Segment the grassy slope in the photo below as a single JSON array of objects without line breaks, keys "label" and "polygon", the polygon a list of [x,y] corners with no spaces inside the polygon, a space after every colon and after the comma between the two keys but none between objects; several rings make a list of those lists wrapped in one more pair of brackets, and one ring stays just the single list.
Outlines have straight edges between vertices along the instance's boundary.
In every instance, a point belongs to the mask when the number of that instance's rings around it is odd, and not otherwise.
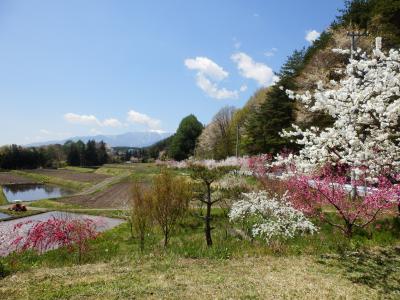
[{"label": "grassy slope", "polygon": [[0,205],[7,205],[8,203],[8,202],[2,188],[2,186],[0,186]]},{"label": "grassy slope", "polygon": [[[177,226],[171,239],[168,250],[164,251],[161,241],[162,235],[156,228],[147,236],[145,252],[141,254],[136,239],[130,238],[129,224],[124,224],[103,234],[100,238],[91,243],[90,252],[84,256],[84,265],[76,267],[76,256],[65,249],[51,251],[40,256],[32,253],[10,256],[3,261],[15,274],[0,281],[0,298],[15,299],[81,299],[86,297],[94,299],[137,298],[184,298],[249,298],[253,299],[278,298],[298,298],[303,299],[324,298],[373,299],[383,295],[388,299],[400,286],[400,253],[391,253],[387,262],[378,256],[375,264],[363,258],[366,267],[360,268],[360,261],[355,256],[353,262],[343,265],[344,259],[335,259],[339,253],[356,253],[359,249],[368,248],[372,249],[379,245],[393,248],[399,241],[397,225],[392,221],[382,220],[381,229],[368,236],[361,232],[349,241],[328,226],[320,226],[320,234],[296,238],[286,243],[267,246],[261,241],[244,241],[225,234],[227,221],[217,209],[214,213],[213,225],[217,228],[213,231],[214,245],[211,249],[205,246],[202,220],[193,214],[186,216]],[[118,216],[120,211],[89,211],[87,212],[111,216]],[[378,274],[378,278],[363,280],[372,273]],[[384,291],[389,277],[391,283],[389,291]],[[347,268],[355,271],[350,273]]]},{"label": "grassy slope", "polygon": [[63,168],[59,168],[62,169],[68,170],[84,173],[92,173],[96,171],[96,169],[95,168],[85,167],[84,167],[67,166]]},{"label": "grassy slope", "polygon": [[317,263],[312,257],[278,257],[246,258],[231,260],[219,260],[187,259],[166,257],[160,258],[138,258],[125,261],[117,261],[51,269],[41,269],[30,271],[7,278],[0,282],[0,298],[5,299],[135,299],[281,299],[372,299],[377,298],[377,292],[366,286],[353,284],[341,276],[337,268],[328,267]]},{"label": "grassy slope", "polygon": [[90,183],[81,182],[69,180],[64,179],[52,176],[46,176],[44,175],[21,171],[17,170],[19,171],[11,171],[14,173],[21,176],[33,179],[40,182],[44,183],[53,184],[73,189],[80,190],[90,186]]}]

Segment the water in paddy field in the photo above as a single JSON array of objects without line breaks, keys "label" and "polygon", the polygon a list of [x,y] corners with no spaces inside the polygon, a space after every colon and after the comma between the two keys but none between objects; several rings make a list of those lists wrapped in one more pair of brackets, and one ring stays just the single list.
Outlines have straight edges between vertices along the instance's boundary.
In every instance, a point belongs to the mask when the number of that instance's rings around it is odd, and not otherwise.
[{"label": "water in paddy field", "polygon": [[5,219],[7,219],[11,217],[10,215],[3,213],[0,212],[0,220]]},{"label": "water in paddy field", "polygon": [[56,198],[70,195],[74,193],[72,190],[57,186],[40,184],[16,184],[12,185],[3,185],[3,191],[6,197],[9,202],[14,202],[15,200],[28,201],[33,201],[48,198]]}]

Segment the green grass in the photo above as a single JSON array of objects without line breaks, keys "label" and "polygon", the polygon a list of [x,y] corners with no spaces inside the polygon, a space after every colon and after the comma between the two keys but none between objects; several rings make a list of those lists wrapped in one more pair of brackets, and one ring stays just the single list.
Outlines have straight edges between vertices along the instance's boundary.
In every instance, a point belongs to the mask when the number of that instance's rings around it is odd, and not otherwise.
[{"label": "green grass", "polygon": [[[47,299],[92,298],[99,299],[122,298],[156,298],[184,299],[201,297],[222,298],[265,299],[266,295],[282,298],[294,298],[305,299],[314,298],[335,299],[340,298],[361,299],[396,298],[398,289],[400,252],[395,245],[399,242],[397,221],[390,219],[380,221],[381,228],[368,235],[359,231],[352,240],[348,240],[328,226],[321,226],[319,234],[296,239],[269,247],[259,240],[244,241],[226,234],[227,220],[219,210],[214,210],[214,224],[216,228],[213,233],[214,245],[210,248],[205,246],[202,220],[193,212],[189,214],[177,225],[171,239],[169,248],[165,250],[162,245],[162,234],[155,228],[148,235],[144,252],[140,252],[137,240],[131,237],[128,223],[123,224],[105,233],[90,243],[90,251],[84,256],[82,265],[77,266],[77,256],[66,249],[58,249],[39,255],[32,252],[11,255],[3,259],[3,263],[14,275],[0,281],[0,297],[7,295],[13,299]],[[120,211],[80,211],[82,213],[101,214],[107,216],[118,216]],[[373,249],[378,246],[383,250],[375,255],[363,254],[364,249]]]},{"label": "green grass", "polygon": [[69,209],[77,209],[81,208],[81,206],[76,204],[71,204],[58,201],[63,198],[56,198],[59,200],[49,199],[44,199],[30,202],[28,205],[32,207],[44,208],[52,210]]},{"label": "green grass", "polygon": [[96,171],[96,168],[84,167],[68,166],[64,167],[59,169],[62,169],[69,170],[77,172],[86,173],[92,173]]},{"label": "green grass", "polygon": [[28,216],[35,215],[41,213],[42,213],[42,211],[36,210],[30,210],[18,212],[19,211],[13,211],[6,209],[0,209],[0,212],[4,213],[11,216],[13,218],[20,218]]},{"label": "green grass", "polygon": [[[21,299],[50,299],[91,298],[95,299],[138,298],[169,298],[174,299],[203,298],[264,299],[269,297],[307,299],[313,298],[336,299],[362,299],[397,298],[400,287],[400,247],[400,220],[392,217],[382,218],[368,229],[356,231],[353,238],[349,240],[332,227],[314,220],[320,229],[317,234],[304,236],[267,245],[261,239],[243,240],[229,234],[231,225],[222,209],[214,208],[213,213],[213,247],[207,247],[204,239],[203,221],[198,215],[198,210],[191,210],[176,226],[172,233],[169,248],[163,249],[162,234],[155,225],[146,237],[145,248],[141,253],[137,239],[131,237],[129,224],[125,223],[100,235],[98,239],[90,242],[89,250],[83,257],[82,265],[77,265],[77,255],[63,248],[51,251],[41,255],[31,252],[11,255],[0,260],[13,275],[0,281],[0,298]],[[86,210],[70,208],[53,200],[44,200],[48,203],[37,201],[38,206],[47,205],[53,209],[112,217],[120,216],[125,212],[117,210]]]},{"label": "green grass", "polygon": [[35,180],[36,181],[43,183],[58,185],[63,187],[77,190],[81,190],[90,186],[92,185],[89,183],[75,181],[69,180],[64,179],[53,176],[47,176],[40,174],[36,174],[36,173],[17,170],[12,171],[12,172],[18,175]]},{"label": "green grass", "polygon": [[1,185],[0,187],[0,205],[7,205],[8,203],[7,199],[3,191],[3,189]]}]

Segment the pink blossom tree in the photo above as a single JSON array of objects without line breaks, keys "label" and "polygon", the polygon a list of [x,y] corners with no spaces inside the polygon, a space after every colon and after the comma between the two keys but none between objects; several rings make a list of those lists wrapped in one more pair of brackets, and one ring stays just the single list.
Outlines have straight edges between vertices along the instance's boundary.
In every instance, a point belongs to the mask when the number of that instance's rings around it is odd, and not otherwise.
[{"label": "pink blossom tree", "polygon": [[[351,187],[348,183],[348,177],[333,172],[325,170],[323,174],[318,176],[308,175],[298,175],[291,177],[288,181],[288,188],[291,201],[294,207],[302,211],[308,215],[314,216],[340,230],[348,237],[352,237],[354,228],[364,228],[374,221],[380,212],[385,209],[392,207],[397,196],[398,192],[398,187],[391,184],[388,179],[382,176],[374,187],[364,187],[360,192],[364,195],[353,198],[350,192]],[[324,210],[328,207],[333,210],[339,218],[332,218]]]},{"label": "pink blossom tree", "polygon": [[302,210],[317,213],[323,218],[322,210],[327,206],[335,209],[342,220],[342,224],[331,223],[350,236],[354,226],[364,227],[371,223],[382,210],[389,207],[395,203],[399,203],[400,141],[400,51],[391,49],[388,53],[382,52],[378,44],[371,57],[359,52],[357,59],[352,59],[344,71],[342,80],[318,84],[316,91],[297,94],[288,90],[289,96],[303,103],[310,112],[324,112],[334,119],[332,126],[322,129],[314,127],[305,130],[293,124],[293,131],[284,131],[283,136],[294,138],[296,143],[302,146],[299,153],[277,158],[276,166],[288,166],[286,174],[290,179],[290,188],[293,200]]},{"label": "pink blossom tree", "polygon": [[[58,218],[54,217],[45,221],[33,222],[22,222],[15,225],[13,231],[16,237],[12,240],[11,245],[16,251],[23,251],[31,249],[41,253],[60,247],[67,247],[71,251],[76,251],[78,255],[78,261],[80,264],[83,255],[88,249],[88,241],[94,239],[98,236],[98,232],[96,229],[99,223],[94,220],[86,218],[79,219],[71,218]],[[26,232],[20,229],[28,225],[28,226],[32,227]]]}]

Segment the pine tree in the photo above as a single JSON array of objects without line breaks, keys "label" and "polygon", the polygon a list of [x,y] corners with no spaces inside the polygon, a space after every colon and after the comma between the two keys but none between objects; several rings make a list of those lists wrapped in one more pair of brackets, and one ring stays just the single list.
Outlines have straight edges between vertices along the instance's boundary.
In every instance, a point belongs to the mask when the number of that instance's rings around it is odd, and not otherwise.
[{"label": "pine tree", "polygon": [[85,156],[85,166],[94,166],[98,165],[98,160],[96,146],[96,142],[93,140],[89,140],[86,145],[85,153],[84,158]]},{"label": "pine tree", "polygon": [[246,147],[248,152],[252,154],[271,152],[276,153],[286,147],[291,147],[288,140],[281,137],[279,133],[284,129],[289,127],[294,120],[293,113],[293,101],[287,95],[285,89],[294,89],[295,85],[294,78],[303,67],[305,50],[298,51],[296,50],[284,65],[278,75],[280,79],[275,85],[270,88],[266,95],[265,101],[257,108],[249,119],[246,125],[247,141]]}]

